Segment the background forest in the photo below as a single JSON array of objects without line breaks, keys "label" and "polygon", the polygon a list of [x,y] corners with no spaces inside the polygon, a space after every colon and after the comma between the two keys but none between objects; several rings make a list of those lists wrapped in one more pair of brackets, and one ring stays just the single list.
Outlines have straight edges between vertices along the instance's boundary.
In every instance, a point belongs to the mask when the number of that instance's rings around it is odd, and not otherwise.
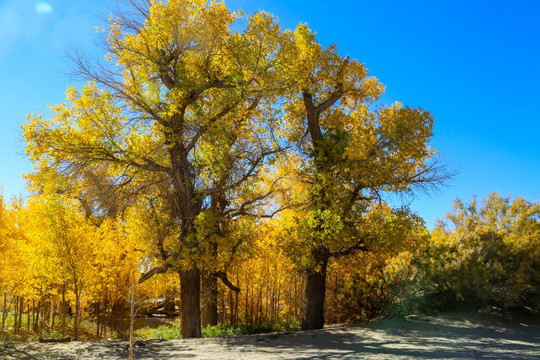
[{"label": "background forest", "polygon": [[422,219],[405,207],[394,206],[396,198],[441,187],[452,177],[429,142],[433,134],[433,116],[426,110],[397,103],[386,105],[379,100],[385,88],[359,61],[340,55],[335,45],[323,47],[310,27],[301,23],[294,31],[281,28],[278,19],[265,11],[247,15],[230,11],[222,2],[173,0],[166,2],[129,2],[128,7],[119,7],[104,30],[105,62],[94,61],[80,54],[71,54],[76,73],[88,82],[80,89],[68,88],[65,103],[50,107],[50,114],[30,114],[23,127],[27,155],[35,164],[34,172],[26,176],[31,197],[0,202],[0,284],[3,334],[32,337],[102,338],[124,336],[135,317],[155,316],[180,317],[180,331],[169,336],[198,337],[240,332],[321,328],[325,324],[367,322],[387,316],[467,307],[484,310],[539,312],[540,263],[540,203],[492,194],[486,200],[455,201],[454,209],[429,232]]},{"label": "background forest", "polygon": [[[537,313],[539,309],[539,223],[540,205],[518,198],[502,197],[495,193],[482,202],[471,201],[468,205],[456,200],[453,212],[430,233],[419,220],[404,241],[389,248],[352,254],[329,264],[325,319],[328,324],[357,324],[395,315],[461,309],[520,311]],[[76,331],[83,339],[124,337],[130,325],[130,304],[133,282],[152,261],[142,254],[151,252],[152,243],[146,236],[149,227],[138,217],[131,221],[99,221],[87,217],[78,202],[35,196],[25,204],[15,201],[9,206],[2,203],[0,218],[1,229],[2,331],[4,337],[26,338],[75,336]],[[229,278],[241,291],[236,291],[220,282],[217,288],[217,327],[207,327],[205,336],[299,329],[303,311],[305,275],[291,259],[281,243],[279,219],[257,227],[228,267]],[[136,303],[139,317],[153,316],[177,317],[179,309],[179,278],[174,272],[158,275],[136,286]],[[139,337],[180,337],[178,323],[171,320],[172,326],[137,332]],[[138,327],[152,326],[152,321],[137,321]],[[203,326],[211,325],[207,319]]]}]

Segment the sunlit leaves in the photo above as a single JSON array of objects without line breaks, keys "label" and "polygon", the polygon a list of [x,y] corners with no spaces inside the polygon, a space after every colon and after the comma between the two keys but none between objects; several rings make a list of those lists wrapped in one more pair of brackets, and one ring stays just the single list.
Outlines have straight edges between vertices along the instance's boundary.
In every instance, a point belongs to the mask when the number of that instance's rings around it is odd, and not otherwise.
[{"label": "sunlit leaves", "polygon": [[540,207],[538,203],[528,201],[522,198],[503,197],[496,193],[492,193],[483,201],[472,200],[467,204],[457,200],[451,213],[447,215],[445,222],[440,222],[433,234],[432,241],[424,263],[426,275],[430,290],[427,295],[428,306],[446,306],[453,301],[480,307],[494,305],[509,308],[517,308],[538,310],[538,290],[540,285],[538,269],[540,258],[539,248],[540,242]]}]

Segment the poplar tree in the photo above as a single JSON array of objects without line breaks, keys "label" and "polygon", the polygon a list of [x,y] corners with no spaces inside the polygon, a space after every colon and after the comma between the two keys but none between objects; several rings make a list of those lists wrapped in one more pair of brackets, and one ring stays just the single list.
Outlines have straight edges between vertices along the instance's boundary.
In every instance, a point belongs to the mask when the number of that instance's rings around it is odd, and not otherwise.
[{"label": "poplar tree", "polygon": [[450,176],[440,164],[438,154],[429,144],[433,131],[433,115],[421,108],[411,108],[397,102],[389,106],[375,103],[384,91],[383,85],[375,79],[359,61],[341,56],[334,44],[324,48],[317,40],[314,32],[306,24],[301,24],[290,34],[287,57],[289,61],[286,71],[290,90],[285,98],[284,115],[288,130],[285,136],[296,145],[294,154],[298,165],[297,184],[303,191],[296,190],[298,206],[296,238],[303,257],[300,261],[307,277],[305,291],[306,300],[302,322],[302,330],[323,328],[327,268],[329,261],[360,251],[369,251],[385,242],[384,232],[377,217],[378,209],[390,194],[407,194],[441,184]]},{"label": "poplar tree", "polygon": [[[268,158],[276,152],[277,143],[273,136],[272,83],[277,68],[275,52],[281,31],[274,18],[266,13],[257,13],[248,18],[246,27],[241,33],[233,29],[242,14],[230,12],[222,2],[199,0],[172,0],[167,2],[130,2],[130,7],[111,16],[108,27],[104,29],[108,64],[102,65],[91,63],[84,57],[73,56],[79,74],[90,81],[80,90],[69,88],[66,95],[67,102],[52,107],[50,118],[45,118],[41,113],[30,115],[24,127],[24,136],[28,142],[27,151],[33,161],[59,168],[61,172],[75,174],[82,169],[105,164],[119,184],[144,185],[157,196],[167,196],[168,209],[177,228],[177,243],[167,254],[166,265],[179,273],[181,286],[182,334],[184,338],[201,336],[200,301],[201,260],[205,255],[196,224],[198,218],[210,205],[212,196],[238,191],[243,186],[252,188]],[[255,205],[260,199],[260,195],[238,203]],[[224,171],[229,172],[225,182],[220,182]]]}]

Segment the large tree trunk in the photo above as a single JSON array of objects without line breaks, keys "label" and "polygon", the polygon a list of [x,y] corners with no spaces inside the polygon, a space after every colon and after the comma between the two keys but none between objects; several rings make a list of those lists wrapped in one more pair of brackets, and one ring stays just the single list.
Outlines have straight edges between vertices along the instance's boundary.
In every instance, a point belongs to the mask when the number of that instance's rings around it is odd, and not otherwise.
[{"label": "large tree trunk", "polygon": [[306,302],[302,319],[301,330],[305,330],[322,329],[324,325],[324,307],[326,287],[326,275],[327,271],[328,257],[324,257],[319,263],[319,266],[307,271],[305,292]]},{"label": "large tree trunk", "polygon": [[218,324],[218,282],[217,277],[214,273],[204,272],[202,277],[201,310],[201,319],[203,327],[209,326],[213,326]]},{"label": "large tree trunk", "polygon": [[196,267],[193,268],[188,270],[179,272],[181,290],[180,288],[181,300],[181,332],[183,338],[201,338],[201,322],[200,299],[200,291],[201,271]]}]

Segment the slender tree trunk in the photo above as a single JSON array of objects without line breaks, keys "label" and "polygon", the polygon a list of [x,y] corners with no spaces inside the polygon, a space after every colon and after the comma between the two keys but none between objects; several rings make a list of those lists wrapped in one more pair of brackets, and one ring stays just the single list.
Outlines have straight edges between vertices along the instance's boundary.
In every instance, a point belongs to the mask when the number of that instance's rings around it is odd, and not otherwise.
[{"label": "slender tree trunk", "polygon": [[46,326],[45,309],[45,304],[46,304],[44,295],[41,295],[39,305],[38,311],[39,313],[39,324],[38,329],[39,327],[40,334],[40,336],[44,329],[45,330],[46,330]]},{"label": "slender tree trunk", "polygon": [[6,310],[7,304],[7,295],[8,294],[4,293],[3,304],[2,320],[2,324],[1,329],[4,330],[5,326],[5,322],[7,314],[7,308]]},{"label": "slender tree trunk", "polygon": [[291,307],[294,312],[294,305],[292,295],[292,285],[289,285],[289,290],[287,296],[287,304],[290,304],[290,307],[288,311],[287,310],[286,320],[287,318],[287,323],[290,323],[291,313]]},{"label": "slender tree trunk", "polygon": [[17,315],[18,301],[18,297],[13,295],[11,303],[11,307],[13,314],[13,332],[16,333],[17,333]]},{"label": "slender tree trunk", "polygon": [[324,307],[326,287],[326,277],[328,261],[328,256],[321,258],[320,257],[319,266],[314,269],[307,270],[305,293],[306,302],[304,308],[301,329],[305,330],[322,329],[324,325]]},{"label": "slender tree trunk", "polygon": [[22,329],[23,327],[23,323],[22,323],[24,312],[25,314],[25,299],[21,297],[20,302],[20,307],[19,324],[19,329]]},{"label": "slender tree trunk", "polygon": [[14,333],[17,333],[18,331],[18,324],[19,306],[19,298],[17,295],[14,300],[15,305],[14,308],[14,320],[13,325],[14,329]]},{"label": "slender tree trunk", "polygon": [[114,330],[114,322],[115,304],[113,303],[111,303],[110,313],[108,319],[109,326],[110,332],[111,334]]},{"label": "slender tree trunk", "polygon": [[41,300],[39,300],[38,302],[37,300],[37,305],[35,311],[36,315],[35,316],[34,328],[34,332],[38,333],[41,329],[42,328],[40,323],[41,319]]},{"label": "slender tree trunk", "polygon": [[36,307],[35,300],[32,300],[32,329],[34,329],[34,332],[37,326],[36,323]]},{"label": "slender tree trunk", "polygon": [[225,301],[225,296],[221,297],[221,323],[224,324],[226,323],[226,314],[227,316]]},{"label": "slender tree trunk", "polygon": [[124,331],[126,328],[124,325],[126,307],[123,301],[119,304],[120,308],[118,314],[118,319],[119,329],[120,331]]},{"label": "slender tree trunk", "polygon": [[74,340],[78,340],[79,323],[80,309],[80,291],[79,291],[77,283],[75,283],[75,302],[76,302],[75,306],[74,327]]},{"label": "slender tree trunk", "polygon": [[57,308],[56,303],[54,300],[51,305],[51,318],[52,316],[51,323],[51,330],[54,331],[55,319],[57,312]]},{"label": "slender tree trunk", "polygon": [[96,339],[99,339],[100,331],[100,301],[97,301],[96,304]]},{"label": "slender tree trunk", "polygon": [[254,308],[255,304],[254,293],[254,285],[252,285],[251,290],[250,307],[250,325],[254,324]]},{"label": "slender tree trunk", "polygon": [[[235,318],[234,325],[236,325],[238,324],[239,312],[239,292],[235,292]],[[240,286],[239,277],[239,272],[237,268],[236,278],[236,282],[237,286]]]},{"label": "slender tree trunk", "polygon": [[[30,331],[31,325],[31,315],[32,307],[29,299],[27,302],[27,330]],[[54,321],[54,318],[53,319]]]},{"label": "slender tree trunk", "polygon": [[188,270],[179,272],[181,290],[180,292],[182,305],[181,308],[181,332],[183,338],[201,338],[201,322],[200,299],[200,291],[201,271],[196,267]]},{"label": "slender tree trunk", "polygon": [[201,302],[201,321],[203,327],[209,326],[213,326],[218,324],[218,281],[217,276],[211,273],[207,272],[203,272],[202,277]]},{"label": "slender tree trunk", "polygon": [[238,315],[239,307],[239,292],[235,292],[235,313],[234,320],[233,324],[236,325],[238,324],[238,320],[239,314]]},{"label": "slender tree trunk", "polygon": [[294,303],[293,313],[293,317],[298,320],[300,318],[297,316],[298,312],[298,301],[297,297],[298,289],[297,285],[298,279],[296,278],[294,282],[294,290],[293,297],[294,295],[294,300],[293,305]]},{"label": "slender tree trunk", "polygon": [[229,304],[230,310],[229,325],[232,325],[234,322],[234,307],[233,292],[229,290]]},{"label": "slender tree trunk", "polygon": [[249,298],[249,287],[250,286],[246,287],[245,304],[245,323],[247,326],[248,322],[248,312],[249,306],[248,302]]},{"label": "slender tree trunk", "polygon": [[263,321],[266,322],[268,322],[269,317],[270,305],[270,299],[271,301],[270,292],[270,288],[271,290],[270,284],[271,283],[267,282],[265,298],[264,313],[264,317]]},{"label": "slender tree trunk", "polygon": [[263,284],[260,285],[259,290],[257,301],[256,311],[257,309],[256,317],[256,321],[260,327],[261,323],[262,325],[263,307],[262,300]]},{"label": "slender tree trunk", "polygon": [[62,289],[62,295],[61,312],[62,330],[61,328],[62,333],[62,337],[65,337],[66,329],[66,311],[65,292],[65,284],[63,284]]},{"label": "slender tree trunk", "polygon": [[135,310],[135,306],[136,284],[136,279],[134,275],[133,277],[133,282],[130,297],[130,313],[129,336],[129,360],[133,360],[134,340],[134,334]]},{"label": "slender tree trunk", "polygon": [[277,292],[277,294],[275,288],[272,293],[272,323],[275,324],[277,323],[279,316],[279,286]]},{"label": "slender tree trunk", "polygon": [[51,328],[50,323],[51,325],[51,304],[50,300],[45,303],[44,313],[46,321],[47,329],[50,330]]}]

